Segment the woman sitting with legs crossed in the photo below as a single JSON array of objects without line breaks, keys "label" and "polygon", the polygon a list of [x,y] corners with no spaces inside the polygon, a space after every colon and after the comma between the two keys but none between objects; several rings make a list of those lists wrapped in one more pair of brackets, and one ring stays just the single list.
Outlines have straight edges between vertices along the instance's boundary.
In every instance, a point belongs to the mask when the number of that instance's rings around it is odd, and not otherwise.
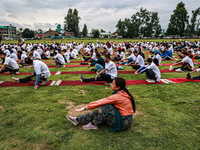
[{"label": "woman sitting with legs crossed", "polygon": [[67,115],[67,119],[75,125],[84,124],[83,129],[87,130],[94,129],[98,129],[99,124],[105,123],[109,126],[114,127],[114,129],[110,130],[111,132],[120,131],[121,131],[129,127],[130,127],[132,120],[132,115],[135,111],[135,103],[133,97],[126,88],[126,81],[122,78],[116,77],[113,81],[113,82],[111,86],[111,90],[114,91],[110,97],[108,97],[92,102],[88,104],[84,107],[76,110],[77,111],[83,111],[83,110],[99,108],[100,109],[93,112],[82,116],[74,117]]}]

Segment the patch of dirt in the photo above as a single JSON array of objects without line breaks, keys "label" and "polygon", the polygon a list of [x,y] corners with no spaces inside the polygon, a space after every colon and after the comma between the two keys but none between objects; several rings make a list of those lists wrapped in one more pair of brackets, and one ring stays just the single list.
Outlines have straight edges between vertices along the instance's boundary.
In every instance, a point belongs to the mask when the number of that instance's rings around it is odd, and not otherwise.
[{"label": "patch of dirt", "polygon": [[93,111],[91,110],[86,110],[81,112],[77,112],[75,109],[81,108],[85,106],[85,104],[82,104],[75,106],[73,102],[68,101],[67,103],[68,105],[66,108],[68,111],[69,109],[68,113],[69,115],[74,116],[78,116],[90,113]]},{"label": "patch of dirt", "polygon": [[0,109],[2,109],[4,107],[0,105]]},{"label": "patch of dirt", "polygon": [[133,115],[134,118],[135,116],[145,114],[141,111],[137,111],[136,109],[136,111]]}]

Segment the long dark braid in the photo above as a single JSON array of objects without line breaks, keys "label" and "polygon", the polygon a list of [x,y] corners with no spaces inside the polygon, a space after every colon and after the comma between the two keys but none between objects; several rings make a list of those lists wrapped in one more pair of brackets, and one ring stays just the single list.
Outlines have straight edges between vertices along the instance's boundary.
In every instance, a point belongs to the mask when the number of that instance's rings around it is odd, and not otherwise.
[{"label": "long dark braid", "polygon": [[117,77],[113,80],[115,80],[115,83],[117,87],[120,87],[119,91],[120,90],[122,90],[126,92],[131,98],[130,101],[131,99],[132,105],[134,112],[134,114],[136,110],[134,98],[133,97],[131,93],[130,95],[130,93],[126,87],[126,82],[123,78]]}]

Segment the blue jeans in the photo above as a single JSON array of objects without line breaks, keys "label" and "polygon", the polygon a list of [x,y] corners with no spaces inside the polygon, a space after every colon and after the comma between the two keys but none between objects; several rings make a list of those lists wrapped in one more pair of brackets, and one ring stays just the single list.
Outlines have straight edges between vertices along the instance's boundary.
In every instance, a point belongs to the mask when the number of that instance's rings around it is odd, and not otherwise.
[{"label": "blue jeans", "polygon": [[100,72],[104,69],[103,66],[97,63],[95,65],[98,71]]},{"label": "blue jeans", "polygon": [[127,64],[134,61],[131,57],[128,61],[129,62],[123,62],[120,64]]}]

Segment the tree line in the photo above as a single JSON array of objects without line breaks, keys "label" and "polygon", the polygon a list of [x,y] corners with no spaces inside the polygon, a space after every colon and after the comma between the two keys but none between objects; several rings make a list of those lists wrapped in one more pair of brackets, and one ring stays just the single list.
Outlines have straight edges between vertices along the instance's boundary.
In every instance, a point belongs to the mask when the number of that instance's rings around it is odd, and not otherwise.
[{"label": "tree line", "polygon": [[[130,17],[132,18],[126,18],[123,20],[119,20],[116,26],[118,35],[123,37],[124,38],[153,37],[151,36],[158,37],[160,33],[165,33],[167,35],[175,35],[180,37],[187,36],[197,35],[200,36],[200,29],[199,27],[200,23],[200,19],[198,20],[197,18],[199,14],[200,16],[200,7],[195,10],[192,11],[192,14],[190,22],[189,20],[189,16],[186,8],[185,7],[185,3],[181,2],[177,4],[176,8],[170,18],[167,30],[164,32],[164,29],[161,28],[158,12],[151,12],[146,9],[142,8],[140,8],[139,12],[137,12]],[[75,8],[74,11],[70,8],[64,21],[65,25],[65,31],[70,31],[75,33],[76,37],[80,31],[78,25],[80,18],[78,15],[78,12]],[[95,37],[99,37],[100,31],[97,29],[92,29],[91,34]],[[86,25],[85,23],[82,32],[83,37],[87,36],[88,32],[88,30]]]},{"label": "tree line", "polygon": [[[135,38],[154,37],[158,37],[161,33],[167,35],[172,35],[181,37],[185,36],[189,37],[194,36],[200,36],[200,19],[197,18],[200,14],[200,7],[195,10],[192,11],[192,15],[190,20],[189,21],[189,16],[186,8],[185,7],[185,3],[181,2],[177,4],[176,8],[170,18],[166,32],[161,28],[159,15],[158,12],[151,12],[146,9],[142,8],[137,12],[130,17],[132,18],[126,18],[123,20],[120,19],[117,23],[115,27],[116,27],[116,31],[118,35],[123,37],[124,38]],[[80,33],[85,38],[88,34],[88,29],[86,24],[84,24],[83,28],[80,32],[79,23],[81,17],[80,17],[77,9],[72,9],[70,8],[67,13],[67,14],[64,18],[64,31],[73,32],[75,36],[75,37],[79,37]],[[23,32],[21,27],[20,29],[23,37],[34,37],[34,31],[28,29],[26,28]],[[92,29],[90,33],[92,34],[94,38],[98,38],[100,36],[100,32],[106,32],[102,29],[100,30],[96,29]],[[40,28],[37,32],[36,30],[35,33],[42,34],[43,32]]]}]

